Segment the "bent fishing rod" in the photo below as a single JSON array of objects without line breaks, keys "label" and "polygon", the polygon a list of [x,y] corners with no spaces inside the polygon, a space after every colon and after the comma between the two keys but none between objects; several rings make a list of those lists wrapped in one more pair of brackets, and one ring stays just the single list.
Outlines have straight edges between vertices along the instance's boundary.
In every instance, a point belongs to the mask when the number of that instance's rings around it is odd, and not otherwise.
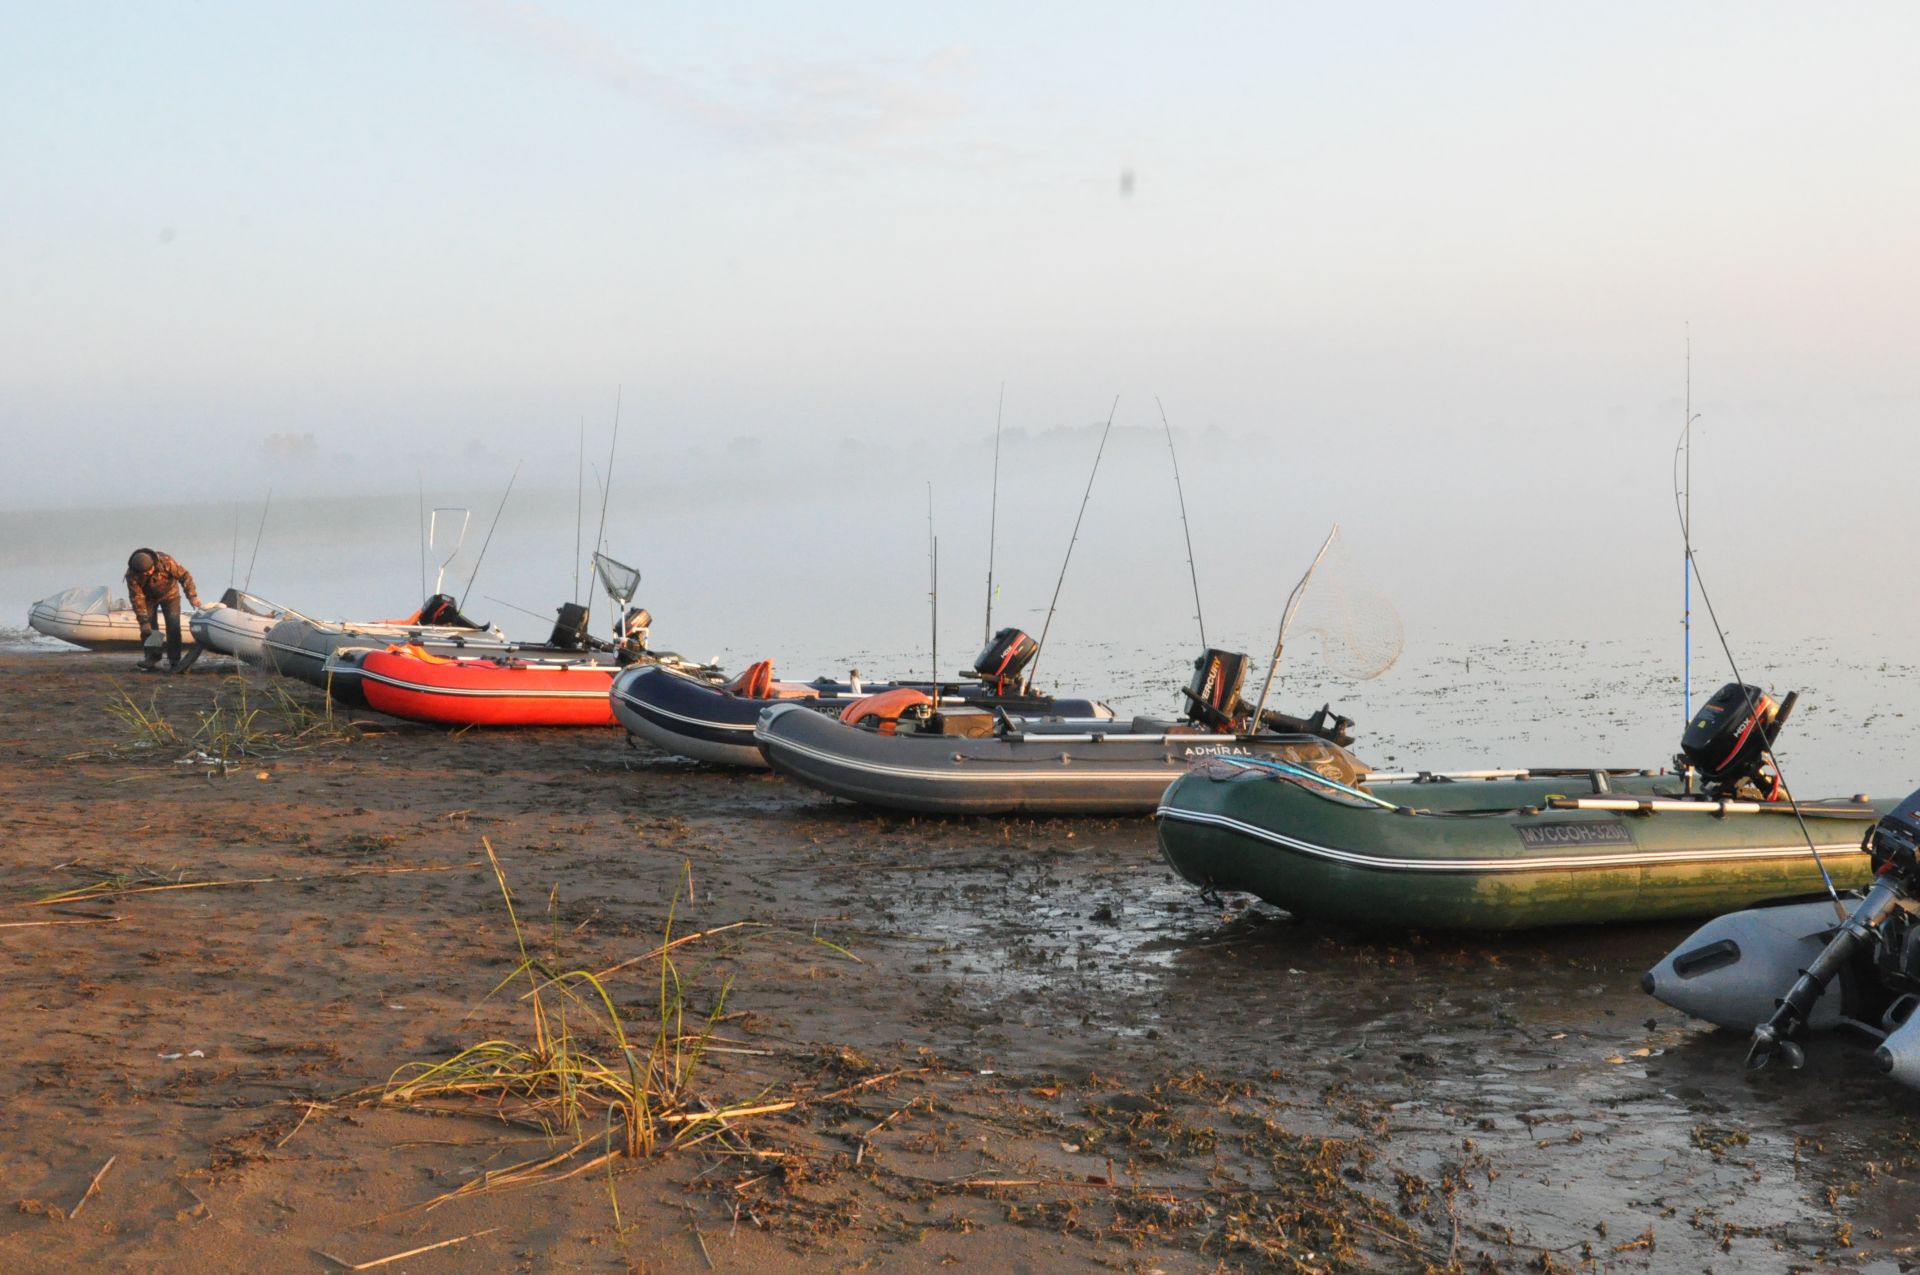
[{"label": "bent fishing rod", "polygon": [[1084,515],[1117,409],[1119,395],[1116,394],[1103,430],[1082,502],[1080,506],[1046,618],[1040,640],[1036,645],[1035,654],[1026,671],[1030,683],[1045,642]]},{"label": "bent fishing rod", "polygon": [[1202,650],[1207,649],[1200,592],[1182,481],[1170,425],[1160,399],[1156,396],[1155,403],[1162,417],[1163,425],[1171,459],[1184,535],[1196,610],[1195,614]]}]

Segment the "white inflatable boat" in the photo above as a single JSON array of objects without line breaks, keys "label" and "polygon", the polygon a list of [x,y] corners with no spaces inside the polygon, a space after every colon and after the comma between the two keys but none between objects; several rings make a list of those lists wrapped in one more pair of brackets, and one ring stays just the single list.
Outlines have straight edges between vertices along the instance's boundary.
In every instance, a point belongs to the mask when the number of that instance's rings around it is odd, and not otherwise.
[{"label": "white inflatable boat", "polygon": [[[33,604],[28,615],[29,626],[38,633],[93,650],[137,650],[142,646],[139,625],[129,602],[112,594],[107,586],[89,587],[82,586],[66,590]],[[182,640],[189,645],[195,640],[183,615]]]}]

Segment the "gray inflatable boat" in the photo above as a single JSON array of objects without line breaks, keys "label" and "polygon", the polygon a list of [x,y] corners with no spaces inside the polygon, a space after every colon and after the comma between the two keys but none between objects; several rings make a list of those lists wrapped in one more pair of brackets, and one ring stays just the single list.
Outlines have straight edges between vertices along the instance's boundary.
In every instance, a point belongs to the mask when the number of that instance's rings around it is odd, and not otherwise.
[{"label": "gray inflatable boat", "polygon": [[475,624],[460,615],[451,597],[436,594],[411,619],[396,621],[374,622],[356,621],[324,622],[293,614],[269,628],[259,642],[266,661],[276,672],[328,690],[330,681],[327,658],[338,649],[382,649],[394,643],[415,643],[441,655],[502,653],[511,645],[496,627]]},{"label": "gray inflatable boat", "polygon": [[1746,1066],[1753,1071],[1778,1063],[1797,1069],[1813,1033],[1840,1031],[1873,1044],[1873,1065],[1899,1082],[1920,1089],[1920,921],[1920,792],[1915,792],[1873,824],[1864,842],[1876,874],[1867,891],[1729,913],[1697,930],[1643,976],[1642,988],[1658,999],[1704,1021],[1752,1035]]},{"label": "gray inflatable boat", "polygon": [[837,719],[796,705],[775,705],[762,711],[754,736],[773,769],[831,795],[909,813],[967,815],[1150,815],[1169,784],[1194,764],[1222,756],[1271,759],[1304,766],[1344,784],[1359,782],[1369,768],[1346,750],[1351,722],[1324,709],[1311,720],[1267,714],[1258,729],[1239,693],[1246,657],[1209,649],[1196,661],[1188,715],[1181,720],[1020,717],[999,709],[934,706],[917,689],[901,688],[851,707]]},{"label": "gray inflatable boat", "polygon": [[853,724],[791,703],[764,710],[754,735],[773,770],[837,797],[908,813],[966,815],[1119,815],[1152,813],[1168,785],[1196,762],[1223,755],[1272,758],[1306,766],[1346,784],[1358,781],[1367,769],[1337,744],[1313,734],[1216,734],[1177,723],[1144,719],[1017,718],[974,708],[940,712],[936,729],[897,729],[892,733]]}]

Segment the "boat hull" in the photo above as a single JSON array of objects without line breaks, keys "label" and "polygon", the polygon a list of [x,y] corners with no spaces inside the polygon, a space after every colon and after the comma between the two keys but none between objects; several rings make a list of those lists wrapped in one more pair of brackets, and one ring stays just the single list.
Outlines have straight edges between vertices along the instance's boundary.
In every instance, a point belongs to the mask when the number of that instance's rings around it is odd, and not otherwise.
[{"label": "boat hull", "polygon": [[369,652],[360,658],[361,687],[369,708],[402,719],[451,726],[520,727],[609,727],[615,724],[609,692],[616,666],[587,657],[565,660],[529,660],[510,658],[425,658],[401,648]]},{"label": "boat hull", "polygon": [[[1642,978],[1643,991],[1692,1016],[1732,1030],[1749,1031],[1770,1017],[1779,999],[1825,947],[1839,919],[1831,899],[1738,911],[1715,918],[1688,937]],[[1830,985],[1809,1007],[1808,1027],[1815,1030],[1830,1029],[1840,1022],[1847,978]],[[1849,913],[1859,899],[1846,900]]]},{"label": "boat hull", "polygon": [[978,738],[878,733],[787,704],[764,711],[755,735],[773,769],[830,795],[906,813],[956,815],[1119,815],[1151,813],[1166,787],[1196,762],[1224,754],[1278,758],[1351,778],[1360,767],[1344,750],[1314,736],[1289,735],[1251,737],[1141,734],[1116,728],[1112,720],[1016,719],[1019,733]]},{"label": "boat hull", "polygon": [[342,684],[336,694],[326,660],[337,649],[379,650],[396,643],[420,642],[438,654],[503,653],[511,646],[494,630],[364,623],[326,623],[295,616],[284,620],[270,628],[261,640],[263,655],[274,671],[326,690],[338,701],[353,706],[365,705],[356,688]]},{"label": "boat hull", "polygon": [[268,663],[263,640],[273,627],[294,614],[262,599],[230,589],[219,605],[193,613],[189,624],[195,640],[210,651],[230,655],[252,664]]},{"label": "boat hull", "polygon": [[[1591,796],[1599,785],[1581,776],[1373,786],[1369,791],[1401,809],[1365,806],[1298,783],[1223,766],[1189,773],[1171,786],[1159,808],[1159,840],[1168,862],[1181,877],[1204,888],[1247,891],[1295,915],[1389,928],[1502,929],[1701,916],[1823,889],[1820,868],[1791,814],[1636,813],[1544,809],[1550,795]],[[1863,883],[1869,873],[1860,837],[1871,818],[1809,815],[1805,821],[1827,869],[1842,888]],[[1609,792],[1650,795],[1678,790],[1671,776],[1608,779]]]},{"label": "boat hull", "polygon": [[[125,600],[112,597],[108,589],[82,587],[68,590],[33,604],[29,609],[28,624],[36,632],[92,651],[140,651],[142,643],[138,620],[130,605]],[[180,633],[184,645],[194,645],[194,637],[184,615]]]}]

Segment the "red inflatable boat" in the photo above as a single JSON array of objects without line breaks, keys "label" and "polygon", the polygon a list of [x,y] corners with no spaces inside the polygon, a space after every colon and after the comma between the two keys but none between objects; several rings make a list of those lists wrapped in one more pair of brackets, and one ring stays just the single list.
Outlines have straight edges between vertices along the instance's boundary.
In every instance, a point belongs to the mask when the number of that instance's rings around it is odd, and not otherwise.
[{"label": "red inflatable boat", "polygon": [[619,669],[610,657],[599,659],[585,653],[563,658],[441,657],[412,646],[395,646],[365,653],[360,662],[362,688],[370,708],[403,719],[457,726],[615,726],[609,687]]}]

